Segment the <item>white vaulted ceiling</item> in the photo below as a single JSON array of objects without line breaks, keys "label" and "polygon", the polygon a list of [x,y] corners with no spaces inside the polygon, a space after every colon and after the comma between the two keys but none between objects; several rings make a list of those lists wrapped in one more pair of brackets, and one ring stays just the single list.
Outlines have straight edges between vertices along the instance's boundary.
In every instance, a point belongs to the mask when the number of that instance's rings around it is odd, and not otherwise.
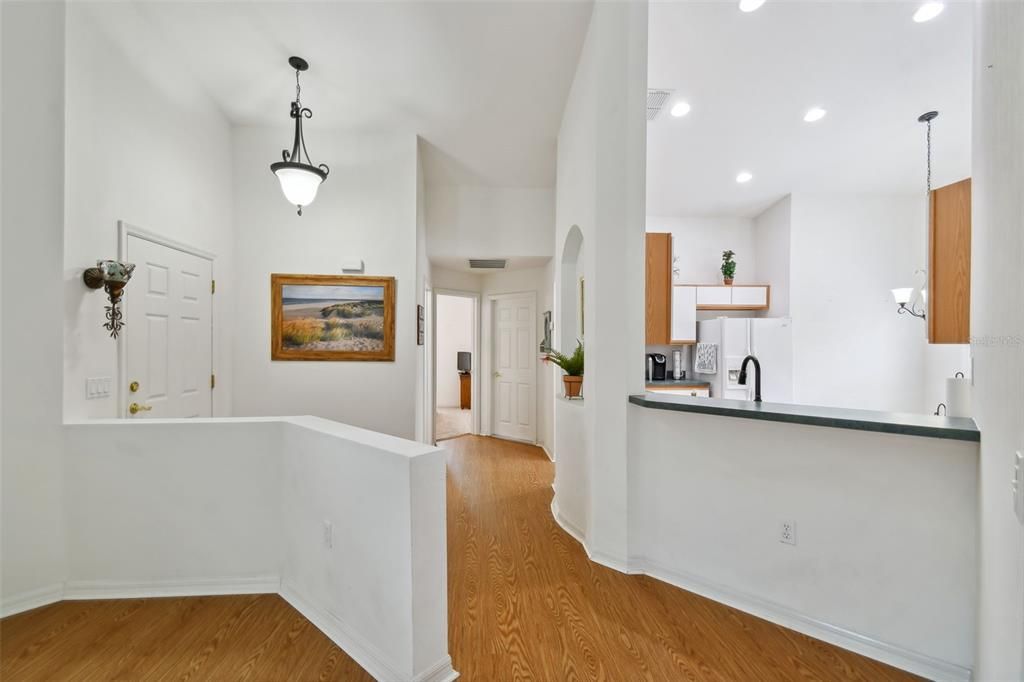
[{"label": "white vaulted ceiling", "polygon": [[[769,0],[756,12],[741,13],[735,2],[651,3],[649,18],[649,87],[675,90],[662,113],[648,127],[647,214],[753,216],[782,196],[793,191],[882,192],[923,191],[925,179],[925,129],[915,118],[931,108],[941,112],[934,126],[934,177],[938,186],[970,175],[971,39],[972,3],[947,2],[946,10],[931,22],[917,24],[911,19],[917,4],[905,2],[793,2]],[[674,119],[667,111],[680,98],[693,107],[688,115]],[[824,119],[811,125],[802,116],[814,105],[828,110]],[[754,174],[750,182],[738,185],[735,178],[743,169]]]},{"label": "white vaulted ceiling", "polygon": [[294,94],[294,74],[285,62],[293,53],[309,60],[312,69],[302,76],[303,102],[315,112],[306,137],[314,146],[318,128],[363,132],[405,130],[425,139],[425,168],[428,184],[468,184],[549,187],[554,184],[556,135],[591,11],[590,2],[497,2],[162,2],[110,3],[98,8],[113,40],[123,42],[129,55],[145,50],[149,40],[160,40],[177,48],[183,62],[214,98],[232,123],[281,126],[283,141],[289,136],[288,105]]}]

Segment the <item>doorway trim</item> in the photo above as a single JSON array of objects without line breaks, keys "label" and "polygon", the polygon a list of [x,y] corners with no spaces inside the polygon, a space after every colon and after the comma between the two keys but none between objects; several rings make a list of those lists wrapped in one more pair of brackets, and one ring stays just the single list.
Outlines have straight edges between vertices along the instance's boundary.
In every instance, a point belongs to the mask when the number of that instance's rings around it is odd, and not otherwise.
[{"label": "doorway trim", "polygon": [[[534,328],[534,339],[537,339],[537,290],[488,294],[487,299],[487,304],[485,308],[485,318],[482,322],[481,327],[484,331],[483,345],[488,349],[486,355],[485,384],[483,391],[486,397],[481,410],[487,417],[481,423],[486,425],[481,432],[482,435],[493,436],[493,419],[494,385],[493,378],[494,332],[493,328],[494,320],[493,310],[495,302],[505,299],[529,297],[532,301],[534,310],[533,322]],[[533,444],[538,446],[540,435],[540,427],[538,419],[539,409],[539,402],[538,398],[540,386],[535,375],[534,382],[534,413],[533,417],[535,428]],[[534,348],[532,352],[539,353],[538,349]]]},{"label": "doorway trim", "polygon": [[[134,237],[176,250],[210,261],[211,265],[211,276],[216,280],[216,255],[212,253],[124,221],[120,219],[117,223],[118,237],[118,259],[123,262],[129,260],[128,247],[128,237]],[[128,405],[128,396],[124,386],[127,376],[127,358],[126,335],[122,334],[116,339],[117,367],[116,391],[115,396],[119,419],[125,418]],[[218,361],[216,323],[216,299],[212,302],[210,311],[211,355],[211,370],[215,376],[218,372]],[[129,311],[129,297],[125,297],[121,303],[125,313]],[[211,416],[217,416],[214,409],[215,399],[211,390]]]},{"label": "doorway trim", "polygon": [[474,313],[472,352],[477,361],[478,371],[471,373],[471,435],[483,434],[481,417],[483,412],[481,400],[482,385],[481,381],[485,359],[481,353],[481,293],[473,291],[443,288],[434,288],[431,309],[431,340],[433,359],[431,371],[431,395],[432,407],[429,430],[432,443],[436,444],[437,375],[437,296],[444,296],[468,298],[473,300],[473,315]]}]

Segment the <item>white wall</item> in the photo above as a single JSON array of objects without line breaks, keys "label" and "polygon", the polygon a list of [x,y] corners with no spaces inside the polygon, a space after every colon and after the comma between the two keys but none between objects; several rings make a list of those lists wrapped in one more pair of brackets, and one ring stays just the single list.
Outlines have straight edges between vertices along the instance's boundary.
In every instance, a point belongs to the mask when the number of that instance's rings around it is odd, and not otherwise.
[{"label": "white wall", "polygon": [[[966,679],[974,660],[978,443],[681,413],[630,406],[630,567],[819,638],[935,679]],[[781,522],[796,522],[796,546],[778,542]],[[683,433],[688,447],[677,447]]]},{"label": "white wall", "polygon": [[754,220],[753,230],[755,258],[755,279],[757,283],[766,283],[770,285],[770,307],[763,315],[773,317],[784,317],[790,315],[790,271],[791,265],[790,250],[791,196],[787,195],[757,216]]},{"label": "white wall", "polygon": [[673,277],[674,283],[701,284],[721,284],[722,252],[730,249],[736,252],[737,269],[735,275],[735,284],[765,283],[757,278],[757,255],[755,245],[753,220],[746,218],[720,217],[684,217],[646,216],[646,232],[672,233],[674,266],[679,269],[679,275]]},{"label": "white wall", "polygon": [[971,332],[974,357],[974,416],[982,433],[980,475],[980,605],[978,617],[977,680],[1024,680],[1024,528],[1013,515],[1006,483],[1012,473],[1014,450],[1024,450],[1024,269],[1024,120],[1020,114],[1024,98],[1024,4],[984,1],[976,3],[973,120],[973,180]]},{"label": "white wall", "polygon": [[550,188],[485,187],[472,186],[428,186],[426,199],[428,234],[428,253],[432,256],[465,258],[494,257],[546,257],[552,255],[552,233],[554,222],[554,191]]},{"label": "white wall", "polygon": [[282,424],[276,421],[213,422],[199,419],[186,424],[163,420],[127,420],[70,425],[65,428],[66,515],[69,562],[67,591],[80,596],[104,596],[107,589],[136,590],[140,593],[191,584],[199,591],[234,585],[247,585],[253,592],[276,591],[280,579],[283,542],[281,479],[284,474]]},{"label": "white wall", "polygon": [[[436,399],[438,407],[458,407],[460,403],[460,379],[457,367],[457,352],[473,352],[473,341],[476,324],[474,318],[474,299],[465,297],[438,295],[436,299],[436,328],[437,350]],[[473,357],[474,372],[478,371],[480,358]]]},{"label": "white wall", "polygon": [[[0,239],[3,320],[0,446],[2,453],[2,488],[0,564],[0,598],[5,602],[17,594],[35,593],[45,597],[66,575],[61,464],[61,336],[63,293],[61,270],[62,228],[64,223],[65,9],[62,3],[0,3],[2,83],[2,162],[0,166],[2,235]],[[31,68],[26,66],[26,55],[31,55]]]},{"label": "white wall", "polygon": [[[406,134],[351,136],[316,128],[315,121],[307,133],[315,137],[315,162],[328,164],[332,170],[314,202],[299,215],[283,198],[276,179],[267,168],[290,138],[285,118],[280,128],[241,127],[234,130],[234,194],[237,225],[235,286],[234,385],[234,414],[242,416],[309,414],[413,439],[423,391],[395,391],[395,385],[416,385],[423,350],[416,343],[416,302],[422,283],[417,262],[417,138]],[[298,362],[270,360],[270,273],[341,274],[343,260],[363,259],[366,274],[396,277],[396,350],[394,362]]]},{"label": "white wall", "polygon": [[[269,592],[279,592],[378,680],[450,679],[451,668],[447,650],[447,626],[444,456],[439,449],[312,417],[281,419],[94,421],[67,426],[66,458],[69,576],[62,595],[69,599]],[[325,542],[325,523],[331,523],[330,542]]]},{"label": "white wall", "polygon": [[[64,412],[68,419],[118,416],[116,397],[86,401],[85,386],[87,377],[113,377],[117,382],[116,343],[103,328],[105,295],[82,285],[81,272],[99,259],[118,258],[118,219],[215,254],[214,275],[221,285],[214,299],[214,368],[219,380],[214,395],[214,416],[231,414],[231,330],[233,326],[232,249],[233,239],[231,129],[223,113],[181,63],[178,46],[161,43],[150,31],[132,33],[130,29],[140,21],[137,8],[128,3],[69,3],[67,17],[67,124],[66,157],[67,199],[64,240]],[[129,310],[134,288],[131,282],[125,290],[126,325],[136,324]],[[135,44],[123,42],[130,35],[137,35]],[[250,235],[245,228],[240,233],[243,239]],[[269,149],[267,163],[274,159]]]},{"label": "white wall", "polygon": [[[577,225],[582,232],[584,267],[586,273],[585,330],[587,361],[584,384],[584,429],[593,436],[584,440],[587,451],[582,459],[589,468],[588,480],[571,479],[564,470],[556,472],[557,495],[571,487],[585,486],[587,517],[582,528],[596,559],[617,566],[626,560],[627,395],[643,391],[644,192],[646,117],[641,105],[646,90],[647,8],[645,3],[595,3],[559,132],[556,201],[556,282],[563,282],[562,249],[570,229]],[[555,303],[559,325],[555,340],[560,347],[567,346],[562,311],[572,293],[559,286]],[[561,442],[559,422],[562,411],[556,408],[555,442]],[[562,460],[556,451],[556,466]]]},{"label": "white wall", "polygon": [[912,280],[915,270],[923,266],[927,230],[925,199],[923,195],[794,194],[792,198],[790,300],[790,313],[793,319],[794,395],[795,403],[904,412],[920,412],[923,402],[925,327],[921,320],[897,314],[890,288]]}]

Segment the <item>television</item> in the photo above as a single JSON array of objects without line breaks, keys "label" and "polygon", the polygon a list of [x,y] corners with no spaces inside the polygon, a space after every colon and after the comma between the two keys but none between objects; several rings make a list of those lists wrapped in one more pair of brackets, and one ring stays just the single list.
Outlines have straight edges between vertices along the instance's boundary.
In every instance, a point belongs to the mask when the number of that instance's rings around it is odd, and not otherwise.
[{"label": "television", "polygon": [[471,352],[457,352],[457,370],[461,373],[469,373],[471,370]]}]

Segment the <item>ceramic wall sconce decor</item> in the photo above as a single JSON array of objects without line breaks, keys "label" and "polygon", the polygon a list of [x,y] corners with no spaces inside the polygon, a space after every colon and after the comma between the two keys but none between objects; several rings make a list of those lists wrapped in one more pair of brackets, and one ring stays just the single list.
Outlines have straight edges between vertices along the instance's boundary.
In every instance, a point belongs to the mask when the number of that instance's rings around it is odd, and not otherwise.
[{"label": "ceramic wall sconce decor", "polygon": [[86,286],[92,289],[104,288],[109,298],[110,305],[106,306],[106,322],[103,326],[109,332],[111,337],[116,339],[123,325],[122,318],[122,312],[119,304],[124,288],[130,280],[135,266],[131,263],[123,263],[113,260],[102,260],[96,262],[96,267],[88,268],[83,272],[83,279]]}]

